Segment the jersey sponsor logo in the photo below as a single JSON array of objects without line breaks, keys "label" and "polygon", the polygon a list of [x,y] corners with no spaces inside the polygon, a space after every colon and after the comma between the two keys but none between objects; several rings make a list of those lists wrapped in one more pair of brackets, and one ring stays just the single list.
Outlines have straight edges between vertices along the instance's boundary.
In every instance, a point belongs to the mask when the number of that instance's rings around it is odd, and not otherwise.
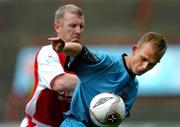
[{"label": "jersey sponsor logo", "polygon": [[94,108],[102,104],[103,104],[108,101],[114,98],[112,97],[106,97],[99,99],[97,103],[95,104],[93,108]]}]

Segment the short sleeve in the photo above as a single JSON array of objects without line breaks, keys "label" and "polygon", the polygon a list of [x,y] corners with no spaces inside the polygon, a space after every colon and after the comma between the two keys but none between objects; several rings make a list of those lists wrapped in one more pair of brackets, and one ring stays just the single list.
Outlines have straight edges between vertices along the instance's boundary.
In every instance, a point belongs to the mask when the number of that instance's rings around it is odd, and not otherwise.
[{"label": "short sleeve", "polygon": [[51,89],[50,83],[53,78],[60,74],[61,74],[65,73],[63,68],[60,62],[60,60],[57,53],[53,50],[51,49],[53,48],[49,47],[47,48],[42,48],[39,53],[37,57],[38,69],[39,85],[43,85],[45,87],[49,87],[47,88]]}]

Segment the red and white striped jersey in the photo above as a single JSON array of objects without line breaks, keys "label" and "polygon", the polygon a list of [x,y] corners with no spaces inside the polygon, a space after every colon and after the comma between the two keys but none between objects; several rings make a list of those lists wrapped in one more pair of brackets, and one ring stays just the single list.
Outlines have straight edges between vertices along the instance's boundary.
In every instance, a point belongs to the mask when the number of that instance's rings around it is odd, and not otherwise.
[{"label": "red and white striped jersey", "polygon": [[68,99],[72,98],[70,97],[64,97],[67,99],[61,100],[59,98],[60,94],[57,92],[52,90],[51,85],[50,86],[52,79],[58,75],[65,73],[65,70],[63,69],[66,59],[66,57],[64,53],[57,53],[53,50],[52,45],[48,45],[43,47],[42,47],[37,54],[35,59],[34,66],[34,74],[35,82],[33,92],[30,101],[27,103],[25,111],[26,115],[42,123],[55,127],[59,127],[60,123],[62,120],[62,112],[67,111],[69,108],[69,103]]}]

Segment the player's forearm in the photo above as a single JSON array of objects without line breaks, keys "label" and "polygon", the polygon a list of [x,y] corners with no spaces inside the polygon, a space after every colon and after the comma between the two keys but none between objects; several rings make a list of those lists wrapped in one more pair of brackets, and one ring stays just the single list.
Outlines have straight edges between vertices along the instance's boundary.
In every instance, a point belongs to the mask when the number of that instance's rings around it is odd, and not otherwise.
[{"label": "player's forearm", "polygon": [[73,91],[78,81],[79,80],[77,76],[72,74],[66,73],[64,74],[58,75],[53,81],[52,83],[51,81],[51,86],[53,90],[60,92],[67,91],[65,92],[69,92]]},{"label": "player's forearm", "polygon": [[69,56],[76,56],[80,54],[82,50],[82,45],[78,43],[70,42],[66,42],[64,47],[63,52],[67,54]]}]

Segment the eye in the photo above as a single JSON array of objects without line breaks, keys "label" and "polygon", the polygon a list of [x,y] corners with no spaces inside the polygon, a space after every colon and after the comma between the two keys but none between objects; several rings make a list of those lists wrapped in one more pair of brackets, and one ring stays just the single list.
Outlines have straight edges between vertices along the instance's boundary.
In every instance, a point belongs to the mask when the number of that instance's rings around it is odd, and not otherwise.
[{"label": "eye", "polygon": [[150,68],[151,67],[154,67],[157,63],[149,63]]},{"label": "eye", "polygon": [[71,24],[69,26],[72,28],[74,28],[78,25],[74,24]]},{"label": "eye", "polygon": [[147,58],[146,58],[143,56],[141,56],[141,60],[144,61],[148,61]]},{"label": "eye", "polygon": [[82,30],[84,27],[84,25],[81,24],[80,27]]}]

